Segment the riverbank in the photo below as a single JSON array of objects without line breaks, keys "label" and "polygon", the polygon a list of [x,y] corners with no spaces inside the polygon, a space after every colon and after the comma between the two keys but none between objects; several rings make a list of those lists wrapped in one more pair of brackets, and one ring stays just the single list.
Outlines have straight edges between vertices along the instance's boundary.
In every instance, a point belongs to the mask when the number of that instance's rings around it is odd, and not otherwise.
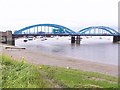
[{"label": "riverbank", "polygon": [[77,69],[85,71],[88,71],[97,72],[113,76],[116,76],[117,78],[118,74],[118,67],[114,65],[104,64],[93,62],[82,60],[78,60],[74,58],[71,58],[58,55],[60,56],[58,56],[46,53],[40,52],[36,52],[28,50],[27,48],[23,50],[21,49],[5,49],[6,46],[9,46],[7,45],[1,45],[2,49],[2,53],[10,56],[15,59],[22,60],[23,58],[28,62],[36,64],[47,65],[55,66],[64,67],[69,67],[73,69]]},{"label": "riverbank", "polygon": [[1,67],[0,70],[2,70],[2,78],[0,78],[1,82],[0,85],[1,88],[112,88],[118,88],[118,79],[115,77],[98,73],[90,72],[85,72],[85,71],[66,68],[57,67],[53,66],[39,65],[31,64],[25,61],[23,57],[22,61],[13,60],[12,58],[6,55],[2,55],[2,60],[0,57],[0,62],[2,62],[2,64],[0,66]]}]

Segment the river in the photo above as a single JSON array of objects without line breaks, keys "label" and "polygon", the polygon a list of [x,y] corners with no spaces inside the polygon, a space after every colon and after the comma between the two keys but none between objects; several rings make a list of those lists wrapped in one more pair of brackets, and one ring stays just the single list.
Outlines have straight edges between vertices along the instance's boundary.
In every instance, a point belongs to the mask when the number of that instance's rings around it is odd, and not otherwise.
[{"label": "river", "polygon": [[72,44],[71,43],[70,37],[62,37],[46,38],[48,39],[43,41],[41,38],[35,38],[35,40],[32,40],[27,42],[23,42],[24,39],[23,38],[19,39],[16,39],[15,42],[16,44],[14,45],[19,46],[26,47],[27,49],[38,52],[40,51],[41,52],[45,52],[50,53],[56,55],[63,55],[63,56],[75,58],[81,60],[85,60],[101,63],[107,64],[118,65],[118,44],[113,44],[112,41],[112,37],[108,36],[107,37],[103,36],[103,37],[98,36],[94,37],[96,36],[91,37],[89,36],[90,37],[83,36],[81,42],[81,44],[80,45]]}]

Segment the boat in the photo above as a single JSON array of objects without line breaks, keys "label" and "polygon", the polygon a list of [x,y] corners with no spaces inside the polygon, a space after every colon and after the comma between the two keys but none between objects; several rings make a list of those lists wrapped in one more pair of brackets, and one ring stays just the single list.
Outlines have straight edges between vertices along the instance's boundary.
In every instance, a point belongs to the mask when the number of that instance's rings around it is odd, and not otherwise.
[{"label": "boat", "polygon": [[43,39],[41,39],[41,41],[46,41]]},{"label": "boat", "polygon": [[22,40],[25,42],[27,42],[27,39]]},{"label": "boat", "polygon": [[33,36],[28,36],[27,39],[29,40],[33,40]]},{"label": "boat", "polygon": [[46,40],[47,40],[47,38],[43,39]]}]

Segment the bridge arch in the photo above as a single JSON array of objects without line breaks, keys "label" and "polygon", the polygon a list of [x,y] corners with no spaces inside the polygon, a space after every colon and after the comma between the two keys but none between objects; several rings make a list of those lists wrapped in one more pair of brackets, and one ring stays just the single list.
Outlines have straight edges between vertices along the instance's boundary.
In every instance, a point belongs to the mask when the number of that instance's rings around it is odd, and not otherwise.
[{"label": "bridge arch", "polygon": [[67,27],[55,24],[37,24],[35,25],[28,26],[26,27],[21,29],[14,32],[14,34],[73,34],[77,33],[68,28]]},{"label": "bridge arch", "polygon": [[118,34],[120,33],[115,30],[109,27],[103,26],[91,26],[93,27],[88,27],[81,30],[77,32],[77,33],[81,35],[85,35],[89,34],[90,36],[90,34],[95,35],[120,35]]}]

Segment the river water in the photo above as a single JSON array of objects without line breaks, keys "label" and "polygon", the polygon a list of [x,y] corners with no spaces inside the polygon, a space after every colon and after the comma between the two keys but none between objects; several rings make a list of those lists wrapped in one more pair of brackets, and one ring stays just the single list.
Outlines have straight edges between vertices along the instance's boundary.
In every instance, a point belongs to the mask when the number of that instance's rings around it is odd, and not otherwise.
[{"label": "river water", "polygon": [[43,38],[41,39],[42,38],[37,38],[34,40],[29,41],[27,42],[23,42],[24,38],[18,39],[15,41],[16,45],[17,46],[21,46],[25,47],[30,50],[40,52],[38,51],[43,52],[45,52],[56,55],[63,55],[63,56],[75,58],[81,60],[85,60],[101,63],[107,64],[118,65],[118,44],[113,44],[112,41],[112,37],[108,36],[109,37],[106,37],[102,36],[104,37],[97,36],[89,37],[83,36],[81,42],[81,44],[80,45],[72,44],[71,43],[70,37],[61,37],[47,38],[47,40],[43,40]]}]

